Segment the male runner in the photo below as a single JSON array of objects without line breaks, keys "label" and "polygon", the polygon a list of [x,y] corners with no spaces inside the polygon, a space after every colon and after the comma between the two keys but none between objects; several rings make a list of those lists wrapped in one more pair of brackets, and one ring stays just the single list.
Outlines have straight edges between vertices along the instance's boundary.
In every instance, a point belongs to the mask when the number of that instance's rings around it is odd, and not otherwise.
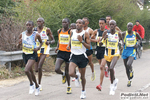
[{"label": "male runner", "polygon": [[[66,48],[69,43],[70,37],[70,31],[69,27],[70,21],[68,18],[65,18],[62,20],[62,24],[63,28],[58,30],[58,42],[57,47],[55,51],[56,53],[58,49],[59,50],[57,54],[57,57],[55,67],[55,71],[57,74],[61,74],[62,76],[62,82],[63,84],[66,83],[66,79],[68,84],[67,90],[67,94],[70,94],[72,89],[71,90],[70,80],[69,71],[68,73],[69,69],[69,63],[70,53],[71,55],[70,50],[67,50]],[[63,63],[64,61],[65,63],[65,72],[62,72],[60,69],[60,68]]]},{"label": "male runner", "polygon": [[[90,67],[91,67],[92,74],[91,79],[93,82],[95,80],[96,76],[95,77],[94,65],[92,61],[93,52],[91,43],[90,46],[91,46],[90,49],[87,49],[86,53],[88,57]],[[85,17],[82,19],[85,23],[84,26],[84,30],[89,33],[90,38],[91,37],[93,33],[93,31],[89,26],[88,28],[89,20],[87,17]]]},{"label": "male runner", "polygon": [[[39,85],[37,83],[34,73],[32,69],[32,67],[37,60],[38,60],[37,51],[40,50],[41,46],[42,46],[42,42],[41,38],[39,34],[36,34],[36,32],[33,32],[34,23],[31,21],[27,21],[26,26],[26,28],[27,30],[21,33],[19,37],[19,42],[18,46],[22,43],[23,59],[26,65],[25,66],[25,72],[30,82],[29,94],[33,94],[34,90],[35,91],[35,95],[39,95],[40,91]],[[38,39],[40,43],[38,48],[36,45],[36,40]],[[36,87],[36,92],[35,89],[35,85]]]},{"label": "male runner", "polygon": [[118,79],[114,77],[114,68],[120,56],[119,48],[118,43],[121,39],[122,41],[121,33],[115,30],[116,25],[116,21],[114,20],[112,20],[109,22],[110,30],[105,30],[102,37],[103,40],[102,41],[103,44],[105,39],[106,41],[106,46],[104,58],[105,58],[108,66],[110,70],[110,75],[111,81],[110,90],[109,94],[112,95],[116,94],[115,93],[115,91],[117,88]]},{"label": "male runner", "polygon": [[76,24],[75,23],[71,23],[70,28],[72,29],[76,29]]},{"label": "male runner", "polygon": [[[142,39],[138,33],[134,31],[132,31],[133,25],[134,24],[130,22],[127,24],[127,28],[128,30],[123,32],[122,35],[122,39],[124,40],[123,42],[124,46],[123,49],[124,47],[123,51],[122,56],[126,70],[126,73],[128,78],[128,82],[127,86],[130,87],[131,85],[131,81],[133,80],[131,80],[133,77],[133,71],[132,64],[135,59],[136,61],[136,49],[142,40]],[[140,41],[137,43],[136,36]]]},{"label": "male runner", "polygon": [[[109,14],[107,17],[106,15],[106,24],[105,29],[110,30],[109,21],[113,19],[112,18]],[[121,31],[119,28],[119,27],[116,26],[115,30],[116,28],[116,31],[122,32]]]},{"label": "male runner", "polygon": [[[42,78],[42,67],[45,60],[45,58],[49,56],[50,47],[50,43],[51,44],[55,43],[55,40],[51,31],[50,28],[45,27],[44,24],[44,20],[43,18],[39,18],[38,17],[37,22],[38,27],[34,29],[36,32],[37,30],[37,32],[41,37],[43,44],[40,50],[38,50],[37,54],[38,52],[38,62],[35,63],[35,70],[38,71],[38,83],[40,87],[40,90],[42,90],[41,80]],[[37,41],[36,45],[39,46],[39,41]],[[49,36],[50,38],[52,41],[49,41]]]},{"label": "male runner", "polygon": [[106,60],[104,58],[105,48],[105,44],[101,45],[99,45],[99,41],[101,41],[103,33],[105,30],[106,20],[107,19],[101,18],[99,20],[99,25],[100,29],[96,29],[93,33],[92,37],[91,38],[91,42],[96,42],[96,47],[97,45],[96,49],[96,53],[94,54],[96,54],[96,58],[97,58],[99,63],[101,72],[100,75],[100,84],[96,86],[97,89],[101,91],[102,88],[102,84],[104,76],[105,72],[104,74],[105,70]]},{"label": "male runner", "polygon": [[68,51],[69,50],[71,46],[71,54],[69,68],[69,74],[71,77],[75,77],[76,78],[75,81],[75,85],[78,86],[79,86],[80,83],[79,78],[80,78],[78,73],[76,76],[75,71],[76,67],[78,66],[78,67],[80,71],[81,76],[82,88],[81,94],[80,98],[82,99],[86,98],[85,84],[86,84],[85,74],[87,63],[88,65],[88,61],[86,53],[86,48],[89,49],[90,49],[90,41],[89,34],[83,30],[84,21],[82,19],[78,19],[76,22],[76,29],[74,30],[72,30],[71,38],[68,46],[67,47]]}]

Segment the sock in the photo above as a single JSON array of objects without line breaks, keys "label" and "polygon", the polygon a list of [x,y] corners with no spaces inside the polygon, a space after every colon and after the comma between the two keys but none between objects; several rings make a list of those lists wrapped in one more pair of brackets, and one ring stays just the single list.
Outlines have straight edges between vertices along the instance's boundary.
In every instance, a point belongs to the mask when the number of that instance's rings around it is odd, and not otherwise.
[{"label": "sock", "polygon": [[63,72],[63,76],[65,76],[65,72]]},{"label": "sock", "polygon": [[68,86],[68,87],[72,87],[70,86],[72,85]]}]

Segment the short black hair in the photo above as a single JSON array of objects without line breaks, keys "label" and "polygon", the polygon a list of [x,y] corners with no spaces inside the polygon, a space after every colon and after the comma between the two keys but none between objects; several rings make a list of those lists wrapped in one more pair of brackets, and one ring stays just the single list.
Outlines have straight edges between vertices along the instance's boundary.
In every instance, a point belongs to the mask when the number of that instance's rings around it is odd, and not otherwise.
[{"label": "short black hair", "polygon": [[28,21],[26,22],[32,23],[33,27],[34,26],[34,22],[32,21]]},{"label": "short black hair", "polygon": [[105,17],[110,17],[111,19],[113,18],[109,15],[108,15]]},{"label": "short black hair", "polygon": [[104,18],[100,18],[99,21],[102,20],[106,23],[106,19]]},{"label": "short black hair", "polygon": [[88,17],[84,17],[83,19],[87,19],[88,23],[89,22],[89,18]]},{"label": "short black hair", "polygon": [[70,22],[69,18],[63,18],[66,19],[69,24]]}]

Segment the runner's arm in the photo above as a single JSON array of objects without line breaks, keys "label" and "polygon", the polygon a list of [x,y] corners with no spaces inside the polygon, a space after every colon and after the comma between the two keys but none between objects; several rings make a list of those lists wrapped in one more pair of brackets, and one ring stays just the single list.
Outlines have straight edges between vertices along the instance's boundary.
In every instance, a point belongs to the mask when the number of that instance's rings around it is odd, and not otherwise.
[{"label": "runner's arm", "polygon": [[86,31],[85,34],[85,40],[87,41],[79,41],[82,42],[83,45],[88,49],[90,49],[90,38],[88,33]]},{"label": "runner's arm", "polygon": [[36,52],[39,50],[41,49],[39,48],[41,48],[43,43],[40,35],[38,34],[36,34],[36,40],[37,38],[40,43],[39,47],[38,47],[34,49],[32,50]]},{"label": "runner's arm", "polygon": [[117,26],[116,25],[116,29],[115,27],[116,31],[121,32],[120,28]]},{"label": "runner's arm", "polygon": [[65,48],[68,50],[72,49],[71,48],[71,38],[73,34],[72,30],[71,32],[70,30],[70,38],[68,46]]},{"label": "runner's arm", "polygon": [[50,37],[51,41],[48,41],[48,44],[52,44],[55,43],[55,40],[51,31],[50,28],[47,28],[46,32],[49,37]]},{"label": "runner's arm", "polygon": [[97,33],[97,29],[95,30],[94,31],[91,37],[91,42],[98,42],[98,40],[96,38]]},{"label": "runner's arm", "polygon": [[57,32],[58,34],[58,39],[57,46],[56,47],[55,52],[56,54],[59,47],[59,34],[60,28]]}]

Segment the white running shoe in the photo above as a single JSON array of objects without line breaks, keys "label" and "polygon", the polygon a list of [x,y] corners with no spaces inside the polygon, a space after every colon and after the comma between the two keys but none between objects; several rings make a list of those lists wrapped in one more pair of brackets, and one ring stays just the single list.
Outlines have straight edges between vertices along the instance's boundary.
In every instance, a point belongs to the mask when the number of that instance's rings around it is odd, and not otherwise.
[{"label": "white running shoe", "polygon": [[86,97],[86,91],[81,91],[81,96],[80,97],[81,99],[85,99]]},{"label": "white running shoe", "polygon": [[76,73],[77,77],[78,76],[77,80],[75,77],[75,86],[78,87],[79,87],[80,83],[80,79],[79,81],[80,77],[80,73]]},{"label": "white running shoe", "polygon": [[42,85],[39,84],[40,91],[42,91]]},{"label": "white running shoe", "polygon": [[114,88],[114,92],[117,88],[117,85],[119,81],[116,77],[115,80],[113,82]]},{"label": "white running shoe", "polygon": [[34,84],[30,86],[29,89],[29,94],[33,94],[33,93],[35,90],[35,85]]},{"label": "white running shoe", "polygon": [[39,95],[40,93],[40,87],[39,87],[37,88],[36,88],[35,92],[35,96]]},{"label": "white running shoe", "polygon": [[110,86],[110,90],[109,95],[114,95],[115,93],[114,89],[114,85],[112,83]]}]

